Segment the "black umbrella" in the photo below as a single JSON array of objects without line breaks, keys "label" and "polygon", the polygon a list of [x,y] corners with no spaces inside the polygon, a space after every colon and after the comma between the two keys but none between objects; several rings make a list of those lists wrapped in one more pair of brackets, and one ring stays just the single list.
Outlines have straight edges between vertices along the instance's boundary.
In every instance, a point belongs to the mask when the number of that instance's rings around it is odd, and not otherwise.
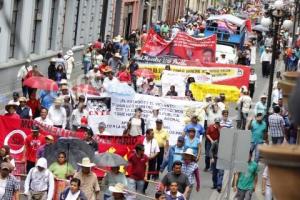
[{"label": "black umbrella", "polygon": [[127,165],[127,161],[121,156],[117,154],[106,152],[104,153],[102,153],[95,156],[95,164],[101,167],[115,167],[125,165]]},{"label": "black umbrella", "polygon": [[91,161],[92,160],[94,159],[94,150],[85,142],[81,140],[77,139],[60,138],[56,143],[45,148],[45,157],[47,160],[49,165],[56,161],[57,161],[57,157],[60,152],[65,152],[67,156],[68,162],[69,163],[76,169],[77,167],[77,163],[81,163],[83,157],[89,157]]}]

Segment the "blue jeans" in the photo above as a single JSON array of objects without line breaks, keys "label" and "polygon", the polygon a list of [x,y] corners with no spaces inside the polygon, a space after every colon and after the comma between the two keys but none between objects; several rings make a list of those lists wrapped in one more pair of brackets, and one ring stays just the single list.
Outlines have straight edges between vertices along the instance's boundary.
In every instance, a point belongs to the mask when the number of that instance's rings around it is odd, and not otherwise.
[{"label": "blue jeans", "polygon": [[212,175],[213,186],[219,189],[223,188],[222,187],[223,178],[224,174],[224,170],[218,169],[216,167],[216,159],[215,162],[211,163]]},{"label": "blue jeans", "polygon": [[111,196],[104,194],[104,195],[103,199],[106,200],[112,199],[111,198]]},{"label": "blue jeans", "polygon": [[264,143],[259,143],[251,142],[250,152],[253,154],[253,151],[255,153],[254,156],[255,163],[256,161],[258,163],[260,155],[259,153],[258,146],[259,145]]},{"label": "blue jeans", "polygon": [[89,71],[91,66],[91,62],[85,61],[83,62],[84,72],[85,76],[86,75],[88,71]]},{"label": "blue jeans", "polygon": [[205,144],[205,169],[209,169],[210,167],[210,158],[209,154],[211,147],[211,143],[206,137]]},{"label": "blue jeans", "polygon": [[296,139],[298,139],[294,136],[290,136],[289,140],[289,144],[296,144]]},{"label": "blue jeans", "polygon": [[142,194],[143,192],[144,186],[144,182],[143,180],[139,180],[139,181],[129,178],[127,179],[128,181],[128,189],[132,191],[135,191]]}]

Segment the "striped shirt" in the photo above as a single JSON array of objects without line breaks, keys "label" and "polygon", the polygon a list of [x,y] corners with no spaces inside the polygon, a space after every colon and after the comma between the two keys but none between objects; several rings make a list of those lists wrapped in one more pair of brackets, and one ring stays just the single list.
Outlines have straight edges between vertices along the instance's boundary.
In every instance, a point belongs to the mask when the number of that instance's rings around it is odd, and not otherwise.
[{"label": "striped shirt", "polygon": [[223,128],[233,128],[232,120],[228,119],[225,121],[223,118],[220,123],[220,126]]},{"label": "striped shirt", "polygon": [[268,132],[270,133],[271,137],[283,137],[284,135],[284,127],[285,123],[283,117],[280,115],[276,113],[273,114],[268,117],[269,127]]}]

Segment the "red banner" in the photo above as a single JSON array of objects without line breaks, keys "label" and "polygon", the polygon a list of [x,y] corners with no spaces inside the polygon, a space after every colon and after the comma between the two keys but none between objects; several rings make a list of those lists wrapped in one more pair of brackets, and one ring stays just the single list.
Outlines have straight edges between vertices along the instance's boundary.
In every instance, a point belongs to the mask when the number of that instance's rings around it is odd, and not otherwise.
[{"label": "red banner", "polygon": [[[40,129],[40,133],[43,135],[51,135],[55,137],[74,137],[82,139],[84,134],[80,132],[73,132],[68,130],[62,129],[47,125],[41,124],[33,120],[26,120],[14,119],[4,116],[0,116],[0,146],[5,145],[9,145],[11,149],[11,153],[13,157],[17,160],[21,160],[23,155],[24,143],[26,138],[31,132],[32,125],[37,125]],[[135,137],[111,136],[98,136],[94,139],[96,139],[99,145],[99,152],[104,152],[108,151],[111,152],[116,153],[124,157],[129,154],[132,149],[134,149],[135,145],[143,142],[143,136]]]},{"label": "red banner", "polygon": [[217,37],[215,35],[205,38],[195,38],[188,35],[184,32],[180,32],[176,35],[174,39],[169,42],[167,42],[152,30],[150,30],[145,44],[142,49],[142,53],[151,56],[167,56],[176,57],[182,59],[191,60],[203,63],[210,63],[215,62],[215,57]]}]

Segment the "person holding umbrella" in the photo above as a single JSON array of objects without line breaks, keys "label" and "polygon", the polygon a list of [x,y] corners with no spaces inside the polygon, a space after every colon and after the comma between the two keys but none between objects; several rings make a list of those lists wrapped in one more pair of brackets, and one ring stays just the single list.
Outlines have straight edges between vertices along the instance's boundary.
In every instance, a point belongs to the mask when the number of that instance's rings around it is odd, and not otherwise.
[{"label": "person holding umbrella", "polygon": [[57,161],[51,164],[49,168],[49,169],[53,174],[56,178],[63,179],[67,179],[74,174],[74,170],[75,171],[71,164],[69,163],[68,162],[65,152],[61,152],[58,154]]},{"label": "person holding umbrella", "polygon": [[75,173],[74,178],[78,178],[81,182],[82,183],[81,190],[83,191],[86,196],[88,200],[94,200],[99,199],[100,189],[96,174],[91,171],[91,167],[94,167],[95,165],[96,164],[92,163],[88,157],[84,157],[81,163],[77,163],[81,168],[81,170],[79,172]]},{"label": "person holding umbrella", "polygon": [[20,68],[17,75],[17,79],[20,80],[21,80],[22,88],[23,96],[26,97],[28,93],[28,87],[23,84],[24,81],[26,76],[28,73],[28,72],[32,70],[31,61],[30,59],[27,59],[25,64]]},{"label": "person holding umbrella", "polygon": [[104,185],[106,189],[104,193],[104,200],[109,200],[112,196],[112,191],[109,189],[113,186],[117,184],[120,184],[127,185],[127,180],[125,175],[118,170],[120,170],[120,166],[112,166],[110,171],[107,172],[102,182],[103,182]]}]

